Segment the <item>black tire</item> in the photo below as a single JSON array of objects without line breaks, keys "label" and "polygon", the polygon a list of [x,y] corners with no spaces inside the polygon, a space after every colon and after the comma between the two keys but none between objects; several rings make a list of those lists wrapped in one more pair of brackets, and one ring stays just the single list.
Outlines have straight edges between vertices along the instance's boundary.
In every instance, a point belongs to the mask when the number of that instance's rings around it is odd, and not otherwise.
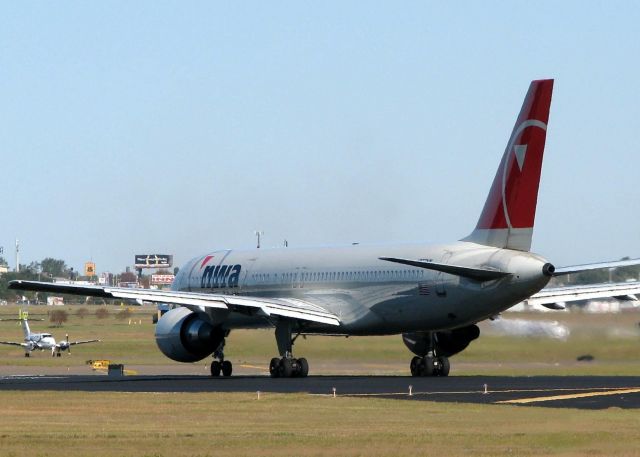
[{"label": "black tire", "polygon": [[434,375],[434,369],[435,369],[433,357],[425,356],[422,360],[420,366],[420,376],[429,377]]},{"label": "black tire", "polygon": [[439,367],[438,372],[438,376],[440,376],[445,377],[449,375],[450,369],[450,363],[447,357],[439,357],[438,359]]},{"label": "black tire", "polygon": [[284,357],[286,358],[281,359],[280,366],[280,376],[284,378],[288,378],[292,377],[294,373],[292,360],[288,358]]},{"label": "black tire", "polygon": [[280,359],[276,358],[272,358],[270,362],[269,368],[270,374],[272,378],[278,378],[280,375]]},{"label": "black tire", "polygon": [[152,322],[153,324],[157,324],[158,320],[158,315],[156,314],[155,313],[152,317]]},{"label": "black tire", "polygon": [[231,376],[232,372],[232,363],[229,361],[226,361],[226,360],[222,362],[221,366],[222,376],[227,377]]},{"label": "black tire", "polygon": [[419,376],[420,358],[416,356],[415,356],[411,359],[410,366],[410,371],[412,376]]},{"label": "black tire", "polygon": [[211,376],[214,377],[219,377],[221,373],[221,363],[218,361],[213,361],[211,364]]},{"label": "black tire", "polygon": [[299,360],[298,358],[298,365],[299,369],[298,374],[299,377],[307,377],[309,369],[308,361],[304,358],[300,358]]},{"label": "black tire", "polygon": [[25,356],[26,357],[30,357],[30,354],[29,353],[25,353],[24,357]]}]

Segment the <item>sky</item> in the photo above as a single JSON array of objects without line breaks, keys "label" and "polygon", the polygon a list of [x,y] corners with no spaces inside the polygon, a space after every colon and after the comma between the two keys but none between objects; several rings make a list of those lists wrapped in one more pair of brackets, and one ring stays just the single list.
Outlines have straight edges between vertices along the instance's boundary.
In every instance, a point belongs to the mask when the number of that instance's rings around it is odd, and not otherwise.
[{"label": "sky", "polygon": [[306,2],[220,2],[3,2],[0,6],[0,148],[2,160],[0,244],[11,267],[15,266],[14,242],[21,240],[20,264],[58,257],[80,271],[85,261],[94,260],[98,271],[118,272],[133,264],[134,254],[171,253],[177,265],[215,248],[239,248],[255,246],[255,230],[263,231],[263,246],[308,246],[352,243],[445,242],[463,238],[474,228],[530,80],[555,77],[554,89],[532,249],[558,266],[640,256],[640,191],[638,186],[640,97],[640,41],[637,30],[640,2],[549,1],[533,2]]}]

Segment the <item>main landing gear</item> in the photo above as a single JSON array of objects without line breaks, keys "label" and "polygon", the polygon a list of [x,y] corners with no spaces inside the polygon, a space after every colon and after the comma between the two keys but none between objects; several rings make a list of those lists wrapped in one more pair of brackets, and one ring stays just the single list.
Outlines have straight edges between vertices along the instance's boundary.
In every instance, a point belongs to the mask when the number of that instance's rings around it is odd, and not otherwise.
[{"label": "main landing gear", "polygon": [[443,356],[438,357],[434,357],[431,355],[427,355],[423,357],[414,356],[410,364],[411,375],[415,377],[440,376],[444,377],[448,376],[450,369],[450,364],[448,358]]},{"label": "main landing gear", "polygon": [[273,358],[270,363],[269,368],[271,377],[276,378],[306,377],[308,374],[309,366],[307,361],[304,357],[298,359],[293,357],[292,348],[295,340],[299,334],[292,338],[292,333],[291,322],[285,321],[281,321],[276,326],[275,334],[278,347],[281,358]]},{"label": "main landing gear", "polygon": [[292,377],[307,377],[309,368],[307,360],[304,358],[297,359],[290,356],[286,356],[281,358],[272,358],[270,364],[269,369],[271,377],[276,378],[281,377],[285,378]]},{"label": "main landing gear", "polygon": [[223,350],[225,345],[225,339],[223,338],[219,346],[216,350],[213,355],[216,360],[213,361],[210,368],[212,377],[219,377],[222,373],[222,376],[227,377],[231,376],[233,370],[232,363],[229,361],[224,359],[224,354]]},{"label": "main landing gear", "polygon": [[440,354],[436,342],[437,335],[433,332],[429,332],[420,337],[418,335],[408,338],[404,335],[405,344],[410,343],[409,347],[417,356],[413,357],[410,364],[411,375],[415,377],[423,377],[438,376],[445,377],[449,375],[450,365],[448,358]]}]

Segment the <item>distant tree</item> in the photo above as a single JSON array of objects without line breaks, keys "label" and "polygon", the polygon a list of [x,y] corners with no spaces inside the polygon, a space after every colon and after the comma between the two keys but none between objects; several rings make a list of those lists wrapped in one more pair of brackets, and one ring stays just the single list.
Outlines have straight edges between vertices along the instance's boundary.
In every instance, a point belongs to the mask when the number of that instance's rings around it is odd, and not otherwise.
[{"label": "distant tree", "polygon": [[142,288],[148,289],[150,286],[150,276],[145,275],[140,278],[139,279],[139,285],[143,287]]},{"label": "distant tree", "polygon": [[0,265],[2,265],[7,266],[8,264],[8,263],[4,257],[0,256]]},{"label": "distant tree", "polygon": [[598,269],[596,270],[590,270],[574,274],[571,274],[570,280],[570,284],[580,285],[589,284],[594,284],[608,282],[609,278],[609,273],[607,269]]},{"label": "distant tree", "polygon": [[75,314],[81,319],[83,319],[88,315],[88,311],[87,308],[82,307],[77,309]]},{"label": "distant tree", "polygon": [[[623,282],[629,280],[637,280],[640,276],[640,265],[631,265],[633,266],[621,267],[616,268],[611,271],[611,277],[613,282]],[[625,257],[620,260],[630,260],[630,257]]]},{"label": "distant tree", "polygon": [[51,258],[44,258],[40,263],[42,273],[46,273],[54,277],[60,277],[69,278],[70,270],[66,264],[64,260]]},{"label": "distant tree", "polygon": [[125,272],[121,274],[120,273],[120,277],[119,282],[130,283],[135,283],[139,280],[136,274],[132,272]]},{"label": "distant tree", "polygon": [[22,279],[23,280],[38,280],[38,274],[24,267],[19,273],[15,272],[10,272],[0,275],[0,298],[4,299],[13,300],[18,296],[25,296],[29,299],[33,298],[35,294],[34,292],[18,291],[8,289],[9,281]]},{"label": "distant tree", "polygon": [[102,308],[98,308],[95,312],[95,315],[97,319],[106,319],[109,315],[110,314],[108,310],[109,309],[104,308],[100,307]]},{"label": "distant tree", "polygon": [[49,313],[49,318],[50,322],[54,323],[57,327],[61,327],[63,323],[68,321],[68,313],[64,310],[54,310]]},{"label": "distant tree", "polygon": [[124,308],[115,314],[115,318],[119,320],[124,320],[128,319],[133,315],[132,311],[128,308]]}]

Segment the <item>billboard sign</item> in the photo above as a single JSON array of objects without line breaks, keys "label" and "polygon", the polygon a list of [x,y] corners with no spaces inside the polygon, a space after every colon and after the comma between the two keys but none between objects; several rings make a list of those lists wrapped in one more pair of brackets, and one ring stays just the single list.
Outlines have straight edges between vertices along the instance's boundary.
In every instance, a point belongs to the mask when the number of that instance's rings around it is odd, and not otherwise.
[{"label": "billboard sign", "polygon": [[173,259],[173,255],[159,254],[152,254],[148,255],[135,255],[135,268],[167,268],[172,266]]},{"label": "billboard sign", "polygon": [[152,275],[151,276],[151,285],[171,285],[175,277],[175,275],[171,274],[154,274]]},{"label": "billboard sign", "polygon": [[84,270],[85,276],[91,277],[96,275],[96,266],[94,262],[85,262],[84,266]]}]

